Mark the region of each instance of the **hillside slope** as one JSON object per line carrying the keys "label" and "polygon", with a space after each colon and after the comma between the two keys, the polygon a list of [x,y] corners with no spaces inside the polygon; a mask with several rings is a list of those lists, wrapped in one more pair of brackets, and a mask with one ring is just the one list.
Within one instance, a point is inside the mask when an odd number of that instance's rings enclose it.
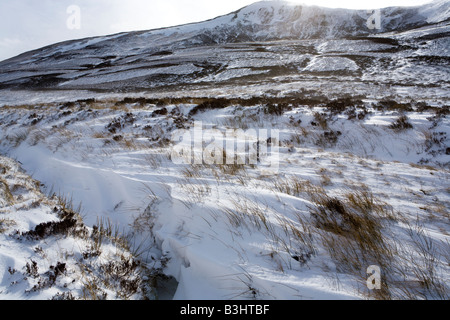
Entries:
{"label": "hillside slope", "polygon": [[[424,86],[448,85],[448,52],[441,51],[448,47],[450,1],[439,1],[419,7],[387,8],[381,10],[381,29],[370,30],[367,26],[367,21],[372,13],[362,10],[333,9],[310,6],[303,6],[277,1],[266,1],[256,3],[229,14],[204,22],[148,31],[120,33],[115,35],[63,42],[23,54],[0,63],[0,89],[44,90],[92,90],[110,92],[128,91],[151,92],[183,90],[211,90],[211,84],[220,86],[250,84],[307,82],[305,86],[317,80],[326,84],[330,75],[344,76],[341,80],[355,83],[366,82],[391,85],[400,83]],[[418,75],[433,74],[430,78],[423,79]]]}

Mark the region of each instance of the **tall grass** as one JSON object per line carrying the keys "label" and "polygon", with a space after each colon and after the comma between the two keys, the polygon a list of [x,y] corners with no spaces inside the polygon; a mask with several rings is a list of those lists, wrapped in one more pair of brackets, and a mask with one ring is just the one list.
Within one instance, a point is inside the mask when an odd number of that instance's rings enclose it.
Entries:
{"label": "tall grass", "polygon": [[[448,251],[448,244],[439,250],[437,244],[424,232],[423,228],[413,228],[408,225],[407,234],[412,240],[409,244],[397,243],[398,235],[394,235],[392,230],[400,218],[387,203],[380,201],[366,188],[354,188],[339,197],[330,196],[324,192],[320,192],[311,194],[311,199],[314,205],[310,209],[311,217],[322,244],[334,262],[338,273],[344,273],[352,275],[360,284],[359,289],[372,298],[379,299],[449,299],[448,288],[445,282],[445,273],[438,274],[439,270],[443,268],[448,270],[448,260],[446,265],[440,256],[441,252]],[[373,265],[379,266],[382,271],[381,290],[367,290],[366,285],[367,276],[366,271],[367,267]],[[401,219],[401,223],[405,223],[405,219]]]}

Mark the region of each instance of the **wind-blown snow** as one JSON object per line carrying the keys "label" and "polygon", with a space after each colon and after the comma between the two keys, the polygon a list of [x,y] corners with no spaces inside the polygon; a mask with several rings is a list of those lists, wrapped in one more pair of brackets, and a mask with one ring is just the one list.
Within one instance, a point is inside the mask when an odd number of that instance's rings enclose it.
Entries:
{"label": "wind-blown snow", "polygon": [[[449,170],[417,165],[424,159],[448,167],[450,155],[428,150],[426,134],[443,132],[443,146],[448,145],[449,121],[443,117],[430,132],[432,113],[407,113],[414,128],[400,133],[388,128],[397,117],[394,113],[374,112],[361,121],[351,120],[342,115],[335,117],[329,129],[341,133],[336,145],[319,142],[322,131],[310,124],[316,113],[324,110],[297,107],[280,117],[258,115],[258,105],[244,110],[234,107],[197,114],[194,119],[220,128],[243,117],[252,128],[276,127],[281,128],[280,171],[276,176],[266,177],[257,169],[249,168],[235,176],[223,176],[218,179],[206,167],[196,174],[195,167],[173,164],[166,155],[170,149],[153,146],[151,140],[169,136],[174,127],[171,114],[187,115],[194,105],[167,106],[169,116],[154,116],[155,106],[142,107],[129,105],[126,112],[105,106],[96,110],[74,107],[64,116],[58,105],[28,110],[8,108],[0,109],[3,121],[1,150],[20,161],[26,170],[52,190],[82,205],[86,224],[92,227],[101,216],[133,233],[136,246],[150,247],[154,259],[169,258],[163,272],[179,282],[174,299],[232,299],[236,298],[291,299],[362,299],[351,276],[336,271],[336,267],[325,252],[325,247],[316,243],[316,253],[303,264],[291,257],[302,254],[302,244],[285,234],[282,221],[289,221],[296,226],[296,213],[309,220],[311,203],[306,196],[292,196],[275,190],[273,182],[293,177],[323,185],[329,193],[336,194],[352,185],[363,184],[406,217],[417,216],[423,222],[430,237],[436,242],[448,240],[448,222],[433,209],[434,220],[427,221],[423,206],[446,205],[450,200],[445,188]],[[119,129],[124,141],[114,142],[106,129],[109,122],[133,114],[134,122]],[[10,142],[26,128],[34,113],[44,115],[44,119],[31,128],[26,138],[17,146]],[[252,222],[250,212],[263,212],[270,227],[270,232]],[[232,221],[229,210],[244,210],[249,210],[239,226]],[[408,232],[406,227],[395,224],[396,242],[406,241]],[[10,264],[17,269],[24,264],[24,260],[15,260],[6,255],[2,263],[5,270]],[[299,121],[310,134],[299,134],[295,125],[286,127],[286,123]],[[290,141],[295,135],[303,141],[299,146]],[[339,286],[331,284],[334,276],[339,277]],[[35,223],[49,218],[36,215]],[[2,286],[6,289],[10,284],[4,279]],[[448,277],[448,270],[438,270]]]}

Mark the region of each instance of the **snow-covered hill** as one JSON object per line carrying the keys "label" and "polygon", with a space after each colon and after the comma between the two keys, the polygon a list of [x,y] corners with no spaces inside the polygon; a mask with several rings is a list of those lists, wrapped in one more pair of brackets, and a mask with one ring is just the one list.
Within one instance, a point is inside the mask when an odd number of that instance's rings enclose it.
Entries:
{"label": "snow-covered hill", "polygon": [[[381,29],[368,29],[367,22],[372,13],[364,10],[333,9],[298,5],[280,1],[262,1],[232,13],[204,22],[148,31],[133,32],[64,42],[26,53],[0,63],[0,89],[67,90],[79,89],[111,91],[165,92],[181,90],[210,90],[213,83],[222,87],[228,84],[247,84],[280,83],[306,82],[306,86],[319,82],[327,83],[330,72],[346,75],[344,82],[368,82],[391,85],[402,85],[439,86],[448,84],[448,53],[441,50],[448,48],[450,1],[437,1],[420,7],[392,8],[382,9],[380,13]],[[431,74],[430,79],[421,77],[427,74]]]}

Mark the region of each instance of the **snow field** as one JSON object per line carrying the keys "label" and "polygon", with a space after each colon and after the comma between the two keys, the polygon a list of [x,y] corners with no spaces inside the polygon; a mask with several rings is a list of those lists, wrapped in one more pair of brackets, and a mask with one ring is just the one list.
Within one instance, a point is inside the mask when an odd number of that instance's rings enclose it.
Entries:
{"label": "snow field", "polygon": [[[334,115],[323,107],[294,106],[282,115],[266,113],[262,104],[251,107],[231,106],[223,109],[209,110],[188,116],[193,104],[159,106],[115,103],[106,101],[61,108],[59,104],[29,108],[2,108],[2,151],[22,162],[24,168],[47,187],[80,203],[86,225],[93,226],[100,217],[120,227],[139,251],[144,264],[152,266],[179,282],[172,298],[179,299],[339,299],[427,297],[442,298],[449,294],[444,281],[449,274],[445,253],[448,249],[448,210],[449,206],[447,137],[449,125],[446,117],[435,117],[433,112],[406,112],[411,129],[395,130],[391,127],[402,112],[371,109],[361,120],[343,112]],[[241,128],[276,128],[280,130],[280,160],[278,173],[267,175],[256,166],[176,165],[170,160],[170,135],[175,129],[192,127],[194,120],[218,129]],[[366,286],[366,268],[376,263],[384,269],[386,290],[371,293]],[[417,271],[427,264],[434,273],[422,277]],[[373,233],[362,233],[368,225],[360,221],[373,221]],[[358,228],[352,229],[345,218],[348,214],[349,221],[359,221]],[[374,219],[358,220],[360,214],[366,214]],[[353,255],[338,248],[348,248],[359,254]],[[424,243],[433,249],[428,252],[421,249]],[[328,216],[336,220],[323,221]]]}

